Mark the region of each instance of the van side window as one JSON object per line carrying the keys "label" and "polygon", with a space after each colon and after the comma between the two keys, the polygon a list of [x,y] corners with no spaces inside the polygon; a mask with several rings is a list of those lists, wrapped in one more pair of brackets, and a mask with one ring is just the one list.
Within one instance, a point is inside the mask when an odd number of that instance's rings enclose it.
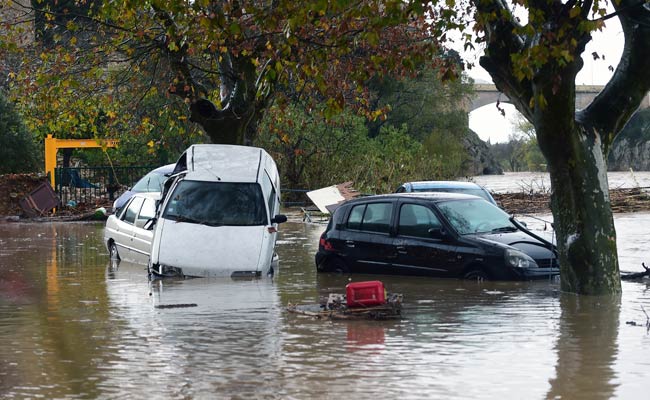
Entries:
{"label": "van side window", "polygon": [[413,236],[415,237],[430,238],[429,229],[441,228],[440,222],[432,210],[424,206],[415,204],[403,204],[400,209],[398,228],[398,235]]}
{"label": "van side window", "polygon": [[390,221],[391,217],[392,205],[391,203],[371,203],[368,204],[364,213],[361,226],[361,230],[374,232],[387,233],[389,232]]}
{"label": "van side window", "polygon": [[129,204],[123,215],[123,221],[131,224],[135,223],[136,216],[137,216],[144,201],[143,197],[135,197]]}

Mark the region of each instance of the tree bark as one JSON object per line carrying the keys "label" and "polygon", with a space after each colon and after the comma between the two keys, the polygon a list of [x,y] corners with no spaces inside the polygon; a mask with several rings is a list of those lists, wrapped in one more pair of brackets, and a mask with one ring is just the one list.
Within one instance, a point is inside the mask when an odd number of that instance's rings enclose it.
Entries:
{"label": "tree bark", "polygon": [[551,180],[551,206],[558,245],[562,290],[575,293],[596,295],[621,292],[616,242],[616,235],[610,202],[607,178],[607,169],[598,133],[582,126],[575,126],[568,129],[568,137],[557,140],[557,134],[543,128],[537,133],[548,163]]}

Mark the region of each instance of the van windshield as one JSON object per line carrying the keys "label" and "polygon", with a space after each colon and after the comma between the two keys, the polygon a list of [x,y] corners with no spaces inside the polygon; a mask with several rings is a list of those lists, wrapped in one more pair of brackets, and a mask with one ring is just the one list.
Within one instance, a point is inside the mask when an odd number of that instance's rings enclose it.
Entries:
{"label": "van windshield", "polygon": [[195,223],[216,226],[226,225],[231,226],[243,226],[266,225],[267,221],[264,201],[260,185],[256,183],[228,183],[182,180],[171,194],[163,214],[163,218],[183,222]]}

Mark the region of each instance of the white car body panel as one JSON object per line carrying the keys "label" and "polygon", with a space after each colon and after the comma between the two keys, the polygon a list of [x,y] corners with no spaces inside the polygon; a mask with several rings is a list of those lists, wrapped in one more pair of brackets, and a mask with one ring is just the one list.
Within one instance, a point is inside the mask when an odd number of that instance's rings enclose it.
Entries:
{"label": "white car body panel", "polygon": [[144,224],[151,216],[143,216],[139,213],[143,210],[139,207],[135,214],[135,219],[133,223],[129,222],[125,219],[126,210],[138,199],[144,199],[143,202],[149,202],[149,207],[155,207],[155,203],[160,197],[160,193],[140,193],[134,196],[125,205],[123,212],[109,216],[106,222],[104,233],[104,243],[109,253],[112,242],[116,245],[120,259],[140,263],[147,263],[151,252],[151,244],[153,240],[153,231],[144,229]]}
{"label": "white car body panel", "polygon": [[182,267],[183,273],[189,276],[212,277],[230,277],[234,271],[260,271],[262,275],[267,275],[270,264],[270,255],[266,261],[266,256],[262,257],[265,242],[269,242],[269,234],[265,226],[221,226],[217,227],[167,220],[162,220],[160,234],[157,243],[159,247],[158,259],[163,261],[167,265]]}

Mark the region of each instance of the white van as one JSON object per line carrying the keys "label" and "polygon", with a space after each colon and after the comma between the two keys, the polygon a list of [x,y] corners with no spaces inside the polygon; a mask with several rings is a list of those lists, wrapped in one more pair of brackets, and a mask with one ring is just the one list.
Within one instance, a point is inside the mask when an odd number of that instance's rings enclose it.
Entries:
{"label": "white van", "polygon": [[260,277],[274,272],[272,263],[277,264],[277,256],[274,251],[277,234],[277,224],[286,221],[286,216],[279,214],[280,204],[280,182],[276,164],[270,155],[263,149],[245,146],[203,144],[190,146],[179,159],[173,173],[166,183],[162,203],[157,212],[149,265],[150,273],[163,276],[196,276],[200,277],[225,276]]}

